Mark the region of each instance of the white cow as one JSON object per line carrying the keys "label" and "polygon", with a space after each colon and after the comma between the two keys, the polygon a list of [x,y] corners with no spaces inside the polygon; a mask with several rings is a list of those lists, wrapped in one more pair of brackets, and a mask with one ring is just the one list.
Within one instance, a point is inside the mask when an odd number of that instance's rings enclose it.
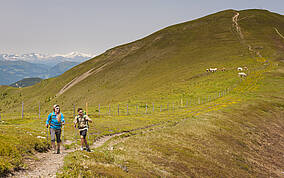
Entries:
{"label": "white cow", "polygon": [[241,77],[246,77],[248,75],[246,73],[242,72],[241,72],[237,74]]}
{"label": "white cow", "polygon": [[238,67],[237,70],[239,71],[243,71],[243,68],[242,67]]}

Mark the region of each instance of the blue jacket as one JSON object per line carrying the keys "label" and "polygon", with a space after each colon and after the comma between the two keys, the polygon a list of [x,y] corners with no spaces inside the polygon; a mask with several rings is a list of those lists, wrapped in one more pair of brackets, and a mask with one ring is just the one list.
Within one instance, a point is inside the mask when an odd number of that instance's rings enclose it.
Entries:
{"label": "blue jacket", "polygon": [[59,123],[56,117],[56,116],[55,112],[53,112],[49,114],[47,119],[46,124],[50,125],[51,128],[56,129],[60,129],[62,127],[62,123],[63,123],[65,122],[64,117],[62,113],[60,113],[61,115],[61,123]]}

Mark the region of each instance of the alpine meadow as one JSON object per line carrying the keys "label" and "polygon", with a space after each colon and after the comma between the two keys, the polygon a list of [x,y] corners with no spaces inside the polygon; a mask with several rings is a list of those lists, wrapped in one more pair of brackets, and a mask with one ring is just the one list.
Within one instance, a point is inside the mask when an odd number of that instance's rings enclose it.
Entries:
{"label": "alpine meadow", "polygon": [[[284,25],[284,16],[265,10],[252,9],[243,11],[226,10],[191,21],[167,27],[142,39],[110,49],[104,53],[76,66],[57,77],[43,80],[32,86],[21,88],[0,85],[0,176],[14,176],[20,172],[28,177],[35,175],[28,172],[38,169],[36,165],[48,169],[37,155],[50,154],[50,145],[45,125],[46,117],[54,104],[59,104],[65,117],[64,136],[64,148],[60,165],[54,173],[58,177],[280,177],[284,176]],[[74,108],[82,107],[93,121],[90,125],[88,138],[92,152],[79,151],[79,137],[73,126]]]}

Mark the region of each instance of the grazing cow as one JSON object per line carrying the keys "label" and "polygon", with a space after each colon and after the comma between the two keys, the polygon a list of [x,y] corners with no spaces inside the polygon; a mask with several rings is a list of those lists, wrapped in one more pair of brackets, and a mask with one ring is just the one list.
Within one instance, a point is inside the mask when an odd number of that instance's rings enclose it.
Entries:
{"label": "grazing cow", "polygon": [[246,77],[248,75],[246,73],[242,72],[238,73],[238,74],[242,79],[242,77]]}
{"label": "grazing cow", "polygon": [[217,71],[217,68],[210,68],[209,71],[214,73],[215,72]]}
{"label": "grazing cow", "polygon": [[209,72],[209,69],[206,69],[206,72]]}
{"label": "grazing cow", "polygon": [[243,71],[242,67],[238,67],[237,70],[239,71]]}
{"label": "grazing cow", "polygon": [[246,67],[244,67],[244,70],[248,70],[248,68]]}
{"label": "grazing cow", "polygon": [[226,67],[225,69],[224,67],[219,70],[221,71],[226,71]]}

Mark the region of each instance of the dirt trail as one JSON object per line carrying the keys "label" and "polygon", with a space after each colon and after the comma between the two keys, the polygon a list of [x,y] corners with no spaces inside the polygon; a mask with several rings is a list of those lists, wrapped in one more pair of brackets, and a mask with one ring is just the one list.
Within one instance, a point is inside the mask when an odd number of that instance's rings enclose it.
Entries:
{"label": "dirt trail", "polygon": [[237,33],[239,37],[241,42],[244,43],[247,45],[249,51],[255,53],[257,56],[262,58],[262,56],[259,51],[255,51],[250,44],[246,44],[245,38],[244,40],[244,36],[238,23],[239,19],[238,21],[238,18],[240,14],[237,11],[236,13],[232,18],[233,23],[233,27],[235,28]]}
{"label": "dirt trail", "polygon": [[284,36],[277,30],[278,29],[274,27],[275,30],[280,37],[284,39]]}
{"label": "dirt trail", "polygon": [[93,68],[88,71],[77,77],[76,77],[62,88],[56,95],[57,96],[59,96],[65,92],[78,83],[83,80],[90,76],[90,75],[95,74],[99,72],[104,68],[109,65],[113,63],[115,61],[109,61],[107,62],[98,68]]}
{"label": "dirt trail", "polygon": [[[62,168],[64,161],[64,157],[69,153],[76,151],[76,149],[64,150],[65,149],[61,150],[61,154],[54,154],[50,151],[46,153],[39,153],[35,155],[36,159],[26,159],[24,163],[28,165],[28,169],[15,172],[12,173],[14,174],[7,177],[11,177],[15,178],[22,177],[34,178],[45,177],[56,177],[56,174],[60,168]],[[114,137],[122,134],[124,133],[117,133],[119,134],[114,134],[109,136],[105,136],[97,140],[94,144],[90,146],[93,149],[102,146],[105,142]]]}

